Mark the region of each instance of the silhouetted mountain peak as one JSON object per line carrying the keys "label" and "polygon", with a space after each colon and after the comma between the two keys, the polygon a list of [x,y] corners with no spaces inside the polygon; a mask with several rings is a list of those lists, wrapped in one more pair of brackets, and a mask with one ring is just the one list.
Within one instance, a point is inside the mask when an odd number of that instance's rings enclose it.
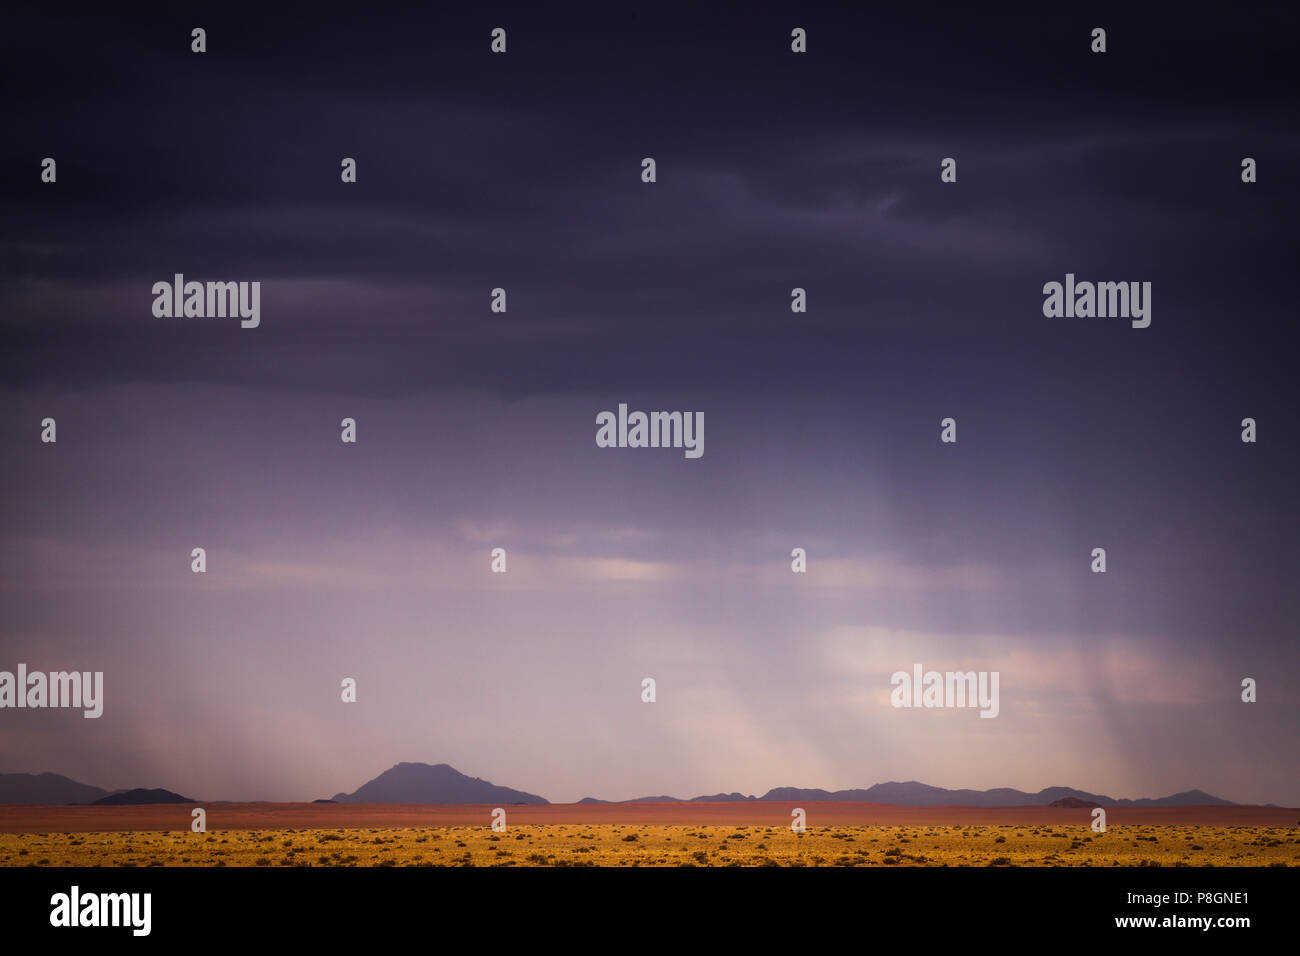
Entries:
{"label": "silhouetted mountain peak", "polygon": [[744,795],[738,792],[722,793],[691,798],[691,802],[739,802],[756,801],[758,798],[752,795]]}
{"label": "silhouetted mountain peak", "polygon": [[364,784],[351,794],[339,793],[333,799],[338,802],[461,804],[494,803],[527,804],[548,804],[547,800],[537,795],[496,785],[484,780],[467,776],[445,763],[435,764],[401,762]]}
{"label": "silhouetted mountain peak", "polygon": [[0,774],[0,804],[63,805],[73,803],[89,803],[107,795],[108,791],[101,788],[80,783],[58,774],[46,772],[39,774],[26,774],[20,773]]}

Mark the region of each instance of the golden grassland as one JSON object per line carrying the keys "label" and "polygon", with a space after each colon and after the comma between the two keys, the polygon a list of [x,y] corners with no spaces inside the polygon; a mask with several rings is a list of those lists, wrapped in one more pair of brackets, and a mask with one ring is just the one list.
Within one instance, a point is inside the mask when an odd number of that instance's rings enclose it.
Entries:
{"label": "golden grassland", "polygon": [[1300,827],[1166,826],[1113,826],[1104,834],[1093,833],[1088,826],[855,826],[809,827],[802,835],[783,827],[621,825],[525,825],[496,834],[488,827],[238,830],[208,832],[164,831],[0,834],[0,866],[260,866],[916,866],[1294,866],[1300,864]]}

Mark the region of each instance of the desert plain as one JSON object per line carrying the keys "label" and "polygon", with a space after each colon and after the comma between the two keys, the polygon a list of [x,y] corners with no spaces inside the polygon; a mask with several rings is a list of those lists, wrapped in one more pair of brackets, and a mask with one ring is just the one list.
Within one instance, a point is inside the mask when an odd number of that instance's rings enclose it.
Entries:
{"label": "desert plain", "polygon": [[[806,829],[798,833],[790,827],[792,804],[766,802],[506,805],[504,832],[491,827],[493,805],[211,803],[123,806],[0,806],[0,866],[362,866],[1300,866],[1300,809],[1263,807],[1108,807],[1106,832],[1092,831],[1091,809],[1040,807],[911,807],[847,802],[805,803]],[[191,830],[193,809],[205,810],[205,832]]]}

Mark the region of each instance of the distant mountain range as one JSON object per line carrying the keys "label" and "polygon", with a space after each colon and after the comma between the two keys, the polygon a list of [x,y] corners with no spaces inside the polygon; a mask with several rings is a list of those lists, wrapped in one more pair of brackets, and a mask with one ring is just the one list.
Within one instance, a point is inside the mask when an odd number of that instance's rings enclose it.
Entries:
{"label": "distant mountain range", "polygon": [[196,801],[162,789],[139,789],[110,791],[77,782],[58,774],[44,773],[40,774],[0,774],[0,804],[67,805],[109,805],[113,806],[143,804],[174,803],[192,803]]}
{"label": "distant mountain range", "polygon": [[101,788],[80,783],[63,776],[51,773],[33,774],[0,774],[0,804],[62,805],[67,804],[87,804],[109,795],[109,791]]}
{"label": "distant mountain range", "polygon": [[[1066,799],[1076,800],[1089,806],[1230,806],[1235,804],[1198,790],[1192,790],[1160,798],[1120,799],[1065,787],[1050,787],[1033,794],[1006,787],[984,791],[963,789],[951,790],[911,781],[876,784],[870,788],[833,791],[787,787],[771,789],[761,797],[732,792],[690,798],[690,802],[797,801],[866,802],[919,807],[954,805],[977,807],[1012,806],[1047,806]],[[683,802],[678,798],[667,796],[639,798],[623,802]],[[587,796],[578,802],[587,804],[612,802]]]}
{"label": "distant mountain range", "polygon": [[[1236,804],[1195,789],[1159,798],[1121,799],[1065,787],[1050,787],[1033,794],[1005,787],[984,791],[963,789],[951,790],[911,781],[880,783],[868,788],[835,791],[787,787],[773,788],[760,797],[733,792],[693,797],[689,802],[794,801],[865,802],[920,807],[951,805],[978,807],[1011,806],[1231,806]],[[337,793],[331,800],[337,803],[519,804],[544,805],[550,802],[540,796],[465,775],[446,764],[404,763],[399,763],[349,794]],[[62,805],[67,804],[109,805],[198,802],[166,790],[120,790],[111,792],[50,773],[37,774],[0,774],[0,804]],[[662,794],[625,801],[608,801],[588,796],[577,802],[584,804],[663,802],[687,802]]]}
{"label": "distant mountain range", "polygon": [[951,790],[911,781],[876,784],[870,788],[829,792],[824,790],[793,788],[774,788],[758,800],[842,801],[867,802],[919,807],[949,805],[981,807],[1030,805],[1045,806],[1066,798],[1072,798],[1093,805],[1127,807],[1152,806],[1229,806],[1235,804],[1197,789],[1159,798],[1121,799],[1065,787],[1050,787],[1033,794],[1010,788],[998,788],[985,791],[963,789]]}
{"label": "distant mountain range", "polygon": [[113,793],[94,801],[91,805],[98,806],[115,806],[130,805],[195,803],[196,801],[164,789],[134,789]]}

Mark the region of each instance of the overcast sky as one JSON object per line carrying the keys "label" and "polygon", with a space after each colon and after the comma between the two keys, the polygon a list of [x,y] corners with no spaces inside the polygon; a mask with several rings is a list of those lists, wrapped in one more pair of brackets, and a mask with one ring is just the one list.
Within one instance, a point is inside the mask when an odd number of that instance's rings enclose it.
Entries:
{"label": "overcast sky", "polygon": [[[7,133],[0,141],[0,492],[0,669],[104,671],[105,713],[0,710],[0,772],[56,772],[102,787],[164,787],[202,799],[306,800],[351,790],[400,760],[437,763],[559,801],[807,786],[840,789],[909,778],[953,788],[1069,786],[1129,798],[1200,788],[1230,800],[1300,805],[1295,265],[1299,192],[1292,13],[1175,18],[1091,7],[1086,15],[859,13],[777,5],[724,16],[655,10],[555,16],[506,10],[240,19],[225,13],[89,18],[16,11],[0,39]],[[1000,714],[891,708],[889,674],[915,665],[1000,672]],[[596,413],[618,407],[704,412],[705,453],[596,447]],[[173,277],[261,282],[261,323],[153,316],[151,286]],[[1069,273],[1081,280],[1152,282],[1151,321],[1043,317],[1043,285]],[[1108,53],[1089,52],[1092,27],[1107,28]],[[958,443],[940,443],[940,419],[956,418]],[[208,53],[190,53],[192,27],[206,27]],[[1240,702],[1242,678],[1259,680],[1258,703]],[[507,29],[508,53],[488,51],[494,26]],[[507,549],[508,573],[490,573],[492,548]],[[808,30],[808,53],[789,51],[794,26]],[[344,676],[358,680],[358,703],[339,701]],[[357,444],[340,442],[341,418],[356,418]],[[791,548],[807,549],[807,574],[791,573]],[[340,182],[341,158],[357,159],[358,182]],[[808,313],[790,312],[793,287],[807,289]],[[957,159],[957,183],[940,183],[942,158]],[[508,312],[489,311],[492,288],[507,289]],[[58,443],[40,442],[42,418],[56,418]],[[207,549],[207,573],[190,572],[192,548]],[[1245,156],[1258,160],[1258,183],[1240,181]],[[1258,442],[1239,440],[1245,416],[1258,420]],[[39,181],[45,156],[57,159],[57,183]],[[1107,549],[1107,573],[1089,571],[1095,547]],[[641,182],[642,158],[657,160],[657,183]],[[657,702],[641,702],[642,678],[657,680]]]}

